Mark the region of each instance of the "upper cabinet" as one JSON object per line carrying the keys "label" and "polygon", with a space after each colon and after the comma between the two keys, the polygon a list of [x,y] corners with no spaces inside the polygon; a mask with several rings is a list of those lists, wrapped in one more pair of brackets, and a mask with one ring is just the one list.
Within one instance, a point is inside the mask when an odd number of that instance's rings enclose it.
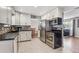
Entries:
{"label": "upper cabinet", "polygon": [[15,25],[15,11],[12,10],[12,16],[11,25]]}
{"label": "upper cabinet", "polygon": [[24,14],[17,12],[13,10],[9,10],[8,7],[5,8],[1,8],[0,6],[0,23],[13,25],[31,25],[31,18],[29,14]]}
{"label": "upper cabinet", "polygon": [[12,21],[12,10],[8,10],[7,17],[7,23],[11,25]]}
{"label": "upper cabinet", "polygon": [[20,14],[16,12],[15,15],[15,25],[20,25]]}
{"label": "upper cabinet", "polygon": [[12,25],[31,25],[30,15],[23,14],[13,11],[12,14]]}
{"label": "upper cabinet", "polygon": [[22,14],[20,14],[20,25],[31,25],[31,20],[30,15]]}
{"label": "upper cabinet", "polygon": [[11,10],[8,10],[8,8],[1,8],[0,6],[0,23],[9,24],[11,24]]}
{"label": "upper cabinet", "polygon": [[8,16],[7,9],[4,9],[0,7],[0,23],[7,23],[8,19],[7,14]]}
{"label": "upper cabinet", "polygon": [[13,10],[12,13],[12,20],[11,25],[20,25],[20,13],[16,12]]}

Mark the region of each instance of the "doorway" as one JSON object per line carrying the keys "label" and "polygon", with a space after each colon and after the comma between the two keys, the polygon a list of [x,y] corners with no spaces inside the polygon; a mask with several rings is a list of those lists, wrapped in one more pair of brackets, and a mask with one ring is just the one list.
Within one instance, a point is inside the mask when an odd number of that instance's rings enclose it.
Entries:
{"label": "doorway", "polygon": [[73,33],[75,36],[75,27],[74,30],[74,34],[73,31],[73,27],[76,25],[73,25],[73,22],[76,23],[72,20],[74,19],[66,19],[63,21],[64,27],[63,31],[64,33],[64,37],[69,37],[73,36]]}

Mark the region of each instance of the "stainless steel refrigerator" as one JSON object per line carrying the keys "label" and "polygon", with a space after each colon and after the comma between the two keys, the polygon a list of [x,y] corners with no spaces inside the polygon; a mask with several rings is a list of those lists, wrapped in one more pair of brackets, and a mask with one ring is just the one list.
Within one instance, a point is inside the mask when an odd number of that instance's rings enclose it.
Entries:
{"label": "stainless steel refrigerator", "polygon": [[40,40],[45,43],[46,42],[45,37],[45,22],[46,21],[42,20],[40,22]]}

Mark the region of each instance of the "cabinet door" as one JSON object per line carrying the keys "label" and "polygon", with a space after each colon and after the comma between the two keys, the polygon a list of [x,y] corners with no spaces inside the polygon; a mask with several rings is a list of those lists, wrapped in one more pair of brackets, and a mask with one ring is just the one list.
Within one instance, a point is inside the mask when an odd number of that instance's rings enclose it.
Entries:
{"label": "cabinet door", "polygon": [[23,31],[19,32],[19,41],[22,41],[31,40],[31,31]]}
{"label": "cabinet door", "polygon": [[27,31],[26,34],[26,40],[31,40],[32,39],[31,36],[31,31]]}
{"label": "cabinet door", "polygon": [[15,25],[15,11],[12,10],[12,16],[11,25]]}
{"label": "cabinet door", "polygon": [[16,12],[12,11],[12,15],[13,13],[12,18],[12,25],[20,25],[20,14]]}
{"label": "cabinet door", "polygon": [[8,40],[4,41],[0,41],[0,53],[10,53],[14,52],[13,47],[14,46],[13,43],[14,43],[13,40]]}
{"label": "cabinet door", "polygon": [[18,35],[14,40],[14,53],[17,53],[18,51],[18,45],[17,41],[18,39]]}
{"label": "cabinet door", "polygon": [[20,25],[20,14],[16,12],[15,15],[15,25]]}
{"label": "cabinet door", "polygon": [[20,24],[23,25],[31,25],[30,15],[21,14],[20,17]]}
{"label": "cabinet door", "polygon": [[12,18],[12,25],[15,25],[15,15],[13,15]]}
{"label": "cabinet door", "polygon": [[26,40],[26,32],[24,31],[22,32],[21,33],[21,40]]}
{"label": "cabinet door", "polygon": [[11,26],[12,20],[12,11],[10,10],[8,10],[8,16],[7,14],[8,18],[7,22],[8,20],[8,24],[10,24]]}
{"label": "cabinet door", "polygon": [[25,25],[31,25],[31,19],[30,15],[25,15],[26,19],[26,21]]}
{"label": "cabinet door", "polygon": [[20,25],[25,25],[26,19],[24,15],[22,14],[20,14]]}
{"label": "cabinet door", "polygon": [[19,31],[19,41],[25,41],[26,39],[26,32],[25,31],[21,31],[20,33]]}
{"label": "cabinet door", "polygon": [[6,25],[7,21],[7,9],[0,8],[0,23],[5,23]]}

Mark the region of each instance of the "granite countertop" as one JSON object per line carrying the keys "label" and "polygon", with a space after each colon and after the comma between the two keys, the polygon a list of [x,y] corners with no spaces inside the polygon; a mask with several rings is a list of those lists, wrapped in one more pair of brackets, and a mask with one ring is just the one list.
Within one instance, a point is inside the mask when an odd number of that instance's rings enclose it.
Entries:
{"label": "granite countertop", "polygon": [[10,40],[14,40],[14,38],[18,35],[17,31],[16,33],[10,32],[11,33],[7,33],[2,35],[1,34],[0,41]]}

